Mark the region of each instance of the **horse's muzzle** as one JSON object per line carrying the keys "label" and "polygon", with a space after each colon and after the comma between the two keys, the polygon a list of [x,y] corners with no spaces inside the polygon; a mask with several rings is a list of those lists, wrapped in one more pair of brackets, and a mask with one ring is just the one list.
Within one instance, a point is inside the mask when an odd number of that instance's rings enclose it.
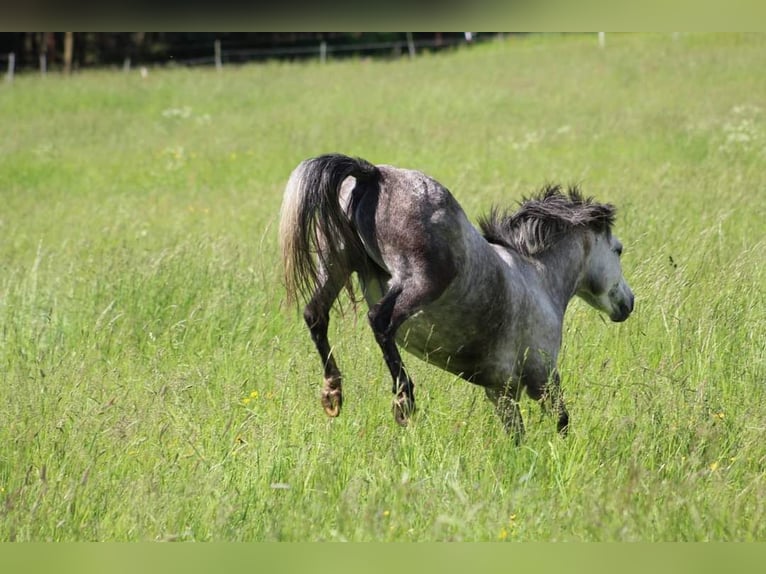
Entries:
{"label": "horse's muzzle", "polygon": [[634,296],[631,291],[627,300],[625,301],[620,301],[617,311],[612,314],[609,318],[614,322],[623,322],[629,317],[632,312],[634,308]]}

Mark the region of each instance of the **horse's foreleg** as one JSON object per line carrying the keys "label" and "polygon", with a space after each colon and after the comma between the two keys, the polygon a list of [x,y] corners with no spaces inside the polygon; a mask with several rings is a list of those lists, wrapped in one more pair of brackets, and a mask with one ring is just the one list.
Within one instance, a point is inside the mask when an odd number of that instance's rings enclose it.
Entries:
{"label": "horse's foreleg", "polygon": [[317,288],[314,294],[304,310],[304,319],[310,331],[311,336],[322,361],[324,370],[324,380],[321,395],[321,403],[328,416],[335,417],[339,415],[343,400],[342,393],[341,374],[333,355],[327,335],[329,323],[329,312],[333,302],[340,292],[339,282],[324,281]]}
{"label": "horse's foreleg", "polygon": [[376,305],[369,310],[368,317],[376,339],[383,353],[384,359],[389,370],[393,381],[392,392],[395,396],[393,404],[393,414],[396,422],[402,426],[406,425],[415,408],[414,389],[414,384],[406,371],[399,351],[395,343],[396,332],[401,323],[412,313],[400,304],[401,300],[402,288],[391,289]]}
{"label": "horse's foreleg", "polygon": [[549,392],[545,394],[549,396],[558,417],[557,422],[557,430],[562,436],[566,436],[568,432],[569,421],[569,417],[561,389],[560,376],[557,370],[554,370],[551,377],[551,381],[549,385]]}
{"label": "horse's foreleg", "polygon": [[546,412],[550,409],[557,413],[557,430],[563,436],[567,436],[569,421],[569,417],[561,389],[560,378],[558,371],[554,369],[551,373],[542,393],[534,393],[528,388],[530,396],[538,400],[544,412]]}
{"label": "horse's foreleg", "polygon": [[491,387],[485,387],[485,392],[488,398],[495,406],[496,412],[503,423],[505,429],[508,434],[512,435],[517,447],[521,443],[525,430],[523,419],[519,405],[519,393],[517,388],[512,385],[507,385],[503,388]]}

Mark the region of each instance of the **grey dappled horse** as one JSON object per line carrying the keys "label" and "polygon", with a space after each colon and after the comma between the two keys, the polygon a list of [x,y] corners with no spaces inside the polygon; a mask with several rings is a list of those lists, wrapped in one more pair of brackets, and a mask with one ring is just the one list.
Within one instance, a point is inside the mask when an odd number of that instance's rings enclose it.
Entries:
{"label": "grey dappled horse", "polygon": [[307,301],[304,317],[325,369],[321,401],[328,416],[338,416],[342,403],[341,375],[327,337],[330,309],[344,286],[351,290],[351,275],[355,272],[369,309],[368,318],[393,380],[395,421],[405,426],[415,406],[413,384],[403,364],[397,344],[418,357],[484,388],[509,432],[519,441],[524,428],[518,402],[523,388],[531,398],[557,408],[559,432],[565,433],[569,422],[556,365],[561,342],[563,318],[569,301],[575,294],[617,322],[626,320],[633,309],[634,297],[622,274],[620,260],[622,245],[611,233],[616,208],[583,197],[575,187],[564,194],[558,186],[547,186],[535,197],[525,200],[516,213],[493,211],[479,221],[481,232],[472,225],[451,193],[437,181],[418,171],[371,163],[339,154],[329,154],[304,161],[292,172],[284,194],[279,233],[289,301],[300,295]]}

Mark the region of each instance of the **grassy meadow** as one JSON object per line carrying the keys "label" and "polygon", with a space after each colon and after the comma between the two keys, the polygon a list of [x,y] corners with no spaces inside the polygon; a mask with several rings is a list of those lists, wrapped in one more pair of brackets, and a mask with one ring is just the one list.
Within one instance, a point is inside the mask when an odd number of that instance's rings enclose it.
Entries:
{"label": "grassy meadow", "polygon": [[[0,541],[766,541],[766,125],[766,35],[608,35],[601,50],[594,35],[514,37],[455,51],[406,59],[257,64],[223,69],[150,69],[146,79],[135,71],[84,71],[71,77],[23,75],[0,85],[0,504]],[[334,317],[330,333],[345,380],[345,407],[339,419],[327,419],[319,403],[322,367],[297,309],[285,305],[276,233],[282,190],[290,172],[302,159],[333,150],[424,171],[446,184],[474,221],[493,204],[511,205],[547,182],[579,183],[586,194],[618,205],[616,232],[625,245],[623,268],[636,296],[636,311],[626,323],[613,324],[578,300],[568,310],[560,368],[573,427],[565,440],[531,400],[522,402],[528,431],[522,447],[513,447],[481,390],[406,355],[420,408],[408,429],[397,427],[390,413],[390,379],[362,311]]]}

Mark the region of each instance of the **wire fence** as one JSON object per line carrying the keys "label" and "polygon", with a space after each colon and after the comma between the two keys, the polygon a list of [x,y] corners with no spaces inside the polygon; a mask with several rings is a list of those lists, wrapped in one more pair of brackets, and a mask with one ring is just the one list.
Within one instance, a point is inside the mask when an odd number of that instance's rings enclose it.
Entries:
{"label": "wire fence", "polygon": [[[128,72],[133,67],[140,67],[143,71],[150,67],[184,66],[188,67],[201,66],[214,66],[221,70],[225,65],[242,64],[272,60],[308,60],[315,59],[323,63],[333,58],[342,58],[352,56],[366,57],[415,58],[419,52],[426,50],[436,51],[474,44],[504,37],[503,33],[478,35],[467,31],[458,37],[432,38],[415,38],[408,32],[403,39],[386,41],[333,44],[324,40],[311,45],[258,48],[236,47],[226,48],[219,39],[210,44],[208,55],[181,59],[170,56],[167,60],[160,62],[148,62],[134,61],[130,56],[126,56],[122,64],[123,71]],[[5,70],[5,80],[11,82],[18,71],[16,57],[13,53],[0,54],[0,67]],[[44,76],[49,72],[49,65],[46,54],[41,53],[39,57],[39,73]],[[58,65],[53,69],[57,71],[64,68]],[[24,70],[28,72],[34,69],[28,66]]]}
{"label": "wire fence", "polygon": [[399,57],[405,54],[414,59],[418,51],[425,49],[440,50],[473,43],[478,40],[470,33],[466,33],[463,38],[451,38],[437,39],[431,38],[414,40],[409,33],[406,39],[389,41],[333,45],[325,41],[312,46],[277,47],[273,48],[220,50],[220,60],[218,56],[218,49],[214,50],[212,56],[193,59],[182,62],[188,65],[209,64],[223,65],[228,62],[236,63],[257,60],[265,60],[277,58],[294,57],[317,58],[323,62],[335,55],[341,56],[354,55],[371,56],[388,55],[394,57]]}
{"label": "wire fence", "polygon": [[[437,51],[496,40],[504,40],[506,33],[478,34],[466,32],[462,34],[445,37],[414,38],[412,33],[406,33],[404,38],[386,41],[349,43],[332,43],[324,41],[307,45],[279,46],[264,48],[232,47],[227,49],[220,40],[213,41],[208,47],[208,53],[197,57],[175,58],[171,55],[162,61],[133,61],[129,55],[125,57],[121,67],[124,72],[129,72],[132,67],[137,67],[142,75],[147,75],[149,67],[187,66],[214,66],[220,70],[226,65],[234,65],[273,60],[315,60],[324,63],[333,58],[342,58],[352,56],[366,57],[415,58],[425,50]],[[5,70],[5,80],[10,83],[21,68],[14,53],[0,54],[0,70]],[[39,73],[44,76],[49,72],[49,62],[46,53],[39,53]],[[604,48],[606,41],[604,32],[599,32],[597,36],[599,48]],[[51,70],[69,72],[64,66],[56,63]],[[27,74],[37,67],[27,65],[23,70]],[[205,45],[196,45],[197,49],[205,50]]]}

